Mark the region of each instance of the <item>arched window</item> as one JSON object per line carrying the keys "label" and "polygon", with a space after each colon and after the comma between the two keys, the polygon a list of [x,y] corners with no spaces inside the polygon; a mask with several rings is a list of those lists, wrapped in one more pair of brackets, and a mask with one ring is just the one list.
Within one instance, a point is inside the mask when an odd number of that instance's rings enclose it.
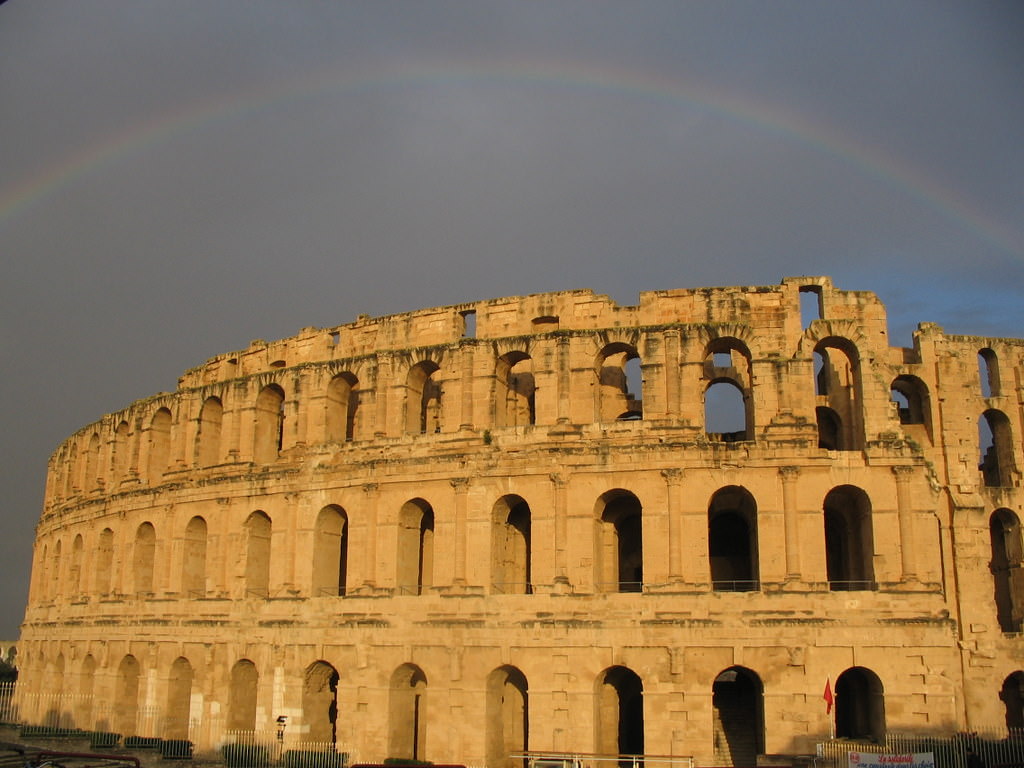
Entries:
{"label": "arched window", "polygon": [[532,592],[531,575],[531,511],[527,503],[518,495],[503,496],[494,506],[492,513],[492,591],[505,594],[528,594]]}
{"label": "arched window", "polygon": [[83,491],[91,491],[98,487],[99,483],[98,469],[99,465],[100,439],[98,433],[93,433],[90,438],[85,460],[84,478],[82,484]]}
{"label": "arched window", "polygon": [[116,694],[114,698],[114,730],[126,737],[137,734],[137,718],[140,668],[137,660],[132,655],[128,655],[123,658],[118,667],[116,683]]}
{"label": "arched window", "polygon": [[980,470],[983,476],[984,485],[990,487],[1010,487],[1013,483],[1012,479],[1015,468],[1012,431],[1008,418],[1000,410],[990,409],[985,411],[979,419]]}
{"label": "arched window", "polygon": [[1020,522],[1016,514],[1008,509],[998,509],[990,517],[990,537],[991,555],[990,568],[994,584],[994,596],[998,622],[1003,632],[1012,633],[1021,631],[1024,614],[1024,575],[1021,568],[1022,555]]}
{"label": "arched window", "polygon": [[502,666],[492,671],[487,681],[486,722],[486,764],[494,768],[521,768],[523,761],[514,759],[509,755],[524,753],[529,748],[528,683],[520,669],[510,666]]}
{"label": "arched window", "polygon": [[114,434],[114,473],[115,481],[121,481],[126,477],[130,464],[129,426],[127,422],[121,421],[117,427]]}
{"label": "arched window", "polygon": [[138,595],[152,595],[154,588],[154,566],[156,543],[156,536],[154,526],[148,522],[143,522],[137,529],[134,543],[133,562],[134,590]]}
{"label": "arched window", "polygon": [[339,674],[333,666],[323,661],[316,661],[305,670],[302,704],[303,721],[308,730],[304,738],[309,741],[321,744],[328,743],[333,745],[336,741],[336,730],[338,711],[337,694]]}
{"label": "arched window", "polygon": [[406,431],[415,434],[433,434],[442,432],[442,390],[436,376],[439,366],[432,361],[422,361],[411,368],[407,380],[406,417]]}
{"label": "arched window", "polygon": [[245,524],[246,544],[245,585],[246,597],[267,597],[269,593],[272,529],[271,519],[263,511],[257,510],[248,517]]}
{"label": "arched window", "polygon": [[207,524],[203,518],[195,515],[186,526],[183,552],[182,573],[182,590],[189,598],[200,598],[206,595]]}
{"label": "arched window", "polygon": [[709,439],[715,442],[735,442],[749,439],[746,426],[746,417],[743,393],[733,380],[718,380],[711,383],[705,392],[704,402],[705,410],[705,431]]}
{"label": "arched window", "polygon": [[510,352],[499,358],[496,365],[495,417],[494,422],[496,427],[532,425],[536,423],[535,408],[535,384],[532,369],[532,360],[525,352]]}
{"label": "arched window", "polygon": [[733,442],[753,439],[753,415],[751,407],[752,381],[749,350],[743,342],[733,337],[720,337],[709,342],[705,350],[703,376],[706,385],[704,394],[705,432],[710,440],[718,442]]}
{"label": "arched window", "polygon": [[998,696],[1003,703],[1005,711],[1005,723],[1008,730],[1018,731],[1024,727],[1024,672],[1016,671],[1005,678]]}
{"label": "arched window", "polygon": [[114,549],[114,532],[109,528],[105,528],[100,532],[96,553],[96,561],[94,567],[95,591],[98,595],[103,596],[111,592],[112,588],[111,580]]}
{"label": "arched window", "polygon": [[67,453],[67,461],[63,468],[64,476],[64,490],[63,494],[65,498],[70,497],[77,489],[76,478],[78,457],[77,446],[73,443],[70,447]]}
{"label": "arched window", "polygon": [[254,460],[258,463],[270,463],[276,460],[283,446],[284,422],[284,392],[277,384],[271,384],[263,388],[257,397],[255,411],[254,454]]}
{"label": "arched window", "polygon": [[93,730],[95,726],[93,714],[93,700],[95,684],[95,677],[96,663],[95,659],[91,654],[87,654],[83,659],[80,670],[74,714],[74,726],[83,730]]}
{"label": "arched window", "polygon": [[759,677],[751,670],[741,667],[731,667],[721,672],[715,679],[712,688],[713,724],[716,765],[752,766],[757,764],[757,756],[764,752],[763,686]]}
{"label": "arched window", "polygon": [[245,659],[241,659],[233,666],[231,671],[227,719],[227,729],[235,731],[251,731],[256,729],[256,722],[258,687],[258,676],[256,668],[252,661]]}
{"label": "arched window", "polygon": [[357,378],[351,373],[345,372],[333,377],[328,386],[326,409],[326,440],[336,442],[353,441],[357,434],[357,417],[359,412],[360,398]]}
{"label": "arched window", "polygon": [[595,752],[600,754],[639,755],[644,754],[644,713],[642,680],[634,671],[622,666],[614,666],[604,671],[597,679],[595,724],[596,738]]}
{"label": "arched window", "polygon": [[150,423],[149,438],[149,446],[147,476],[150,483],[156,483],[160,481],[168,466],[170,450],[170,433],[172,417],[170,411],[166,408],[160,408],[154,415]]}
{"label": "arched window", "polygon": [[708,520],[709,555],[712,585],[715,591],[757,591],[760,587],[759,578],[757,538],[757,517],[755,501],[747,490],[738,486],[728,486],[716,492],[709,503]]}
{"label": "arched window", "polygon": [[641,419],[643,412],[642,397],[642,383],[640,373],[640,358],[636,348],[628,344],[617,342],[605,346],[598,355],[595,362],[595,409],[597,421],[606,422],[618,419]]}
{"label": "arched window", "polygon": [[388,755],[393,758],[412,760],[427,760],[426,744],[427,730],[426,694],[427,690],[427,680],[423,672],[418,666],[411,664],[403,664],[393,673],[390,684],[389,707],[389,732]]}
{"label": "arched window", "polygon": [[79,534],[74,537],[71,552],[71,556],[68,571],[66,594],[73,599],[84,592],[82,565],[84,554],[84,544],[83,537]]}
{"label": "arched window", "polygon": [[197,438],[197,462],[199,466],[206,467],[218,464],[221,460],[221,438],[223,414],[223,405],[218,397],[209,397],[204,402],[200,411]]}
{"label": "arched window", "polygon": [[396,584],[399,594],[421,594],[433,584],[433,559],[434,513],[432,507],[425,500],[418,498],[406,502],[400,511],[399,520]]}
{"label": "arched window", "polygon": [[595,557],[596,579],[600,588],[606,591],[631,592],[641,592],[643,587],[643,555],[642,508],[639,499],[627,490],[615,489],[602,495],[597,502],[597,536]]}
{"label": "arched window", "polygon": [[844,738],[869,740],[880,744],[884,742],[886,729],[885,722],[884,693],[882,683],[875,673],[863,667],[852,667],[843,672],[836,680],[835,691],[835,732],[837,737]]}
{"label": "arched window", "polygon": [[[920,378],[910,375],[901,375],[892,382],[891,388],[892,400],[896,403],[900,423],[911,437],[921,437],[931,441],[931,410],[927,385]],[[913,428],[919,425],[918,430]]]}
{"label": "arched window", "polygon": [[348,549],[348,519],[344,509],[335,505],[329,505],[321,510],[315,523],[314,536],[312,596],[343,596],[346,592]]}
{"label": "arched window", "polygon": [[1000,395],[1000,380],[997,354],[990,348],[982,348],[978,353],[979,376],[981,393],[984,398],[996,397]]}
{"label": "arched window", "polygon": [[834,337],[821,340],[815,347],[815,390],[817,398],[817,405],[829,408],[836,415],[836,422],[840,430],[835,450],[861,450],[864,438],[863,417],[863,401],[858,350],[849,340]]}
{"label": "arched window", "polygon": [[175,739],[188,739],[189,735],[191,697],[194,673],[190,663],[185,657],[179,657],[172,664],[168,680],[166,711],[164,721],[163,734],[164,738]]}
{"label": "arched window", "polygon": [[873,530],[871,504],[867,494],[854,486],[845,485],[832,489],[823,502],[827,577],[832,591],[868,590],[878,589],[874,580],[873,561]]}
{"label": "arched window", "polygon": [[837,412],[826,406],[816,406],[816,417],[818,432],[818,447],[829,450],[842,450],[842,441],[843,431],[841,422]]}
{"label": "arched window", "polygon": [[48,587],[49,598],[54,599],[62,596],[61,586],[61,576],[64,565],[63,558],[63,545],[60,539],[55,544],[53,549],[50,576],[50,583]]}

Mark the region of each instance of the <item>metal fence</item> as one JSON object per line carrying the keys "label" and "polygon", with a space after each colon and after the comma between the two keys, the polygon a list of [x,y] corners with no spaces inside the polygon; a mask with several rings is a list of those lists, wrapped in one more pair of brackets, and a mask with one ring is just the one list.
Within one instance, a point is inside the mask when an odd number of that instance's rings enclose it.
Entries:
{"label": "metal fence", "polygon": [[679,756],[587,753],[577,752],[556,752],[528,751],[509,755],[512,760],[523,760],[527,768],[693,768],[693,758],[689,756]]}
{"label": "metal fence", "polygon": [[816,764],[818,768],[846,768],[848,764],[848,752],[899,754],[922,753],[933,752],[936,768],[966,768],[968,749],[976,752],[986,768],[1013,768],[1024,767],[1024,730],[1017,729],[1003,730],[992,729],[957,734],[950,737],[938,737],[893,733],[887,734],[883,744],[872,742],[848,739],[834,739],[818,744]]}

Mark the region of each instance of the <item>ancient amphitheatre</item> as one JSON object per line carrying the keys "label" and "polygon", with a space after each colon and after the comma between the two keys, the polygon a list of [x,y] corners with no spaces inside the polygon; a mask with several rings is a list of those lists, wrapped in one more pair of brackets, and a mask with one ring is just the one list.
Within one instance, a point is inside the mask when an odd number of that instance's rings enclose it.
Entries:
{"label": "ancient amphitheatre", "polygon": [[[910,347],[889,346],[885,309],[872,293],[839,290],[826,278],[802,277],[771,286],[652,291],[627,307],[585,290],[491,300],[358,320],[221,355],[183,374],[175,391],[141,399],[84,427],[59,445],[51,460],[20,647],[22,717],[120,733],[192,739],[201,751],[241,735],[274,740],[280,717],[286,743],[325,742],[369,762],[390,756],[505,767],[522,751],[693,756],[698,765],[752,765],[756,755],[807,753],[829,735],[880,739],[887,730],[937,734],[1024,725],[1021,550],[1022,340],[948,335],[935,324],[920,324]],[[821,695],[827,680],[838,697],[830,716]]]}

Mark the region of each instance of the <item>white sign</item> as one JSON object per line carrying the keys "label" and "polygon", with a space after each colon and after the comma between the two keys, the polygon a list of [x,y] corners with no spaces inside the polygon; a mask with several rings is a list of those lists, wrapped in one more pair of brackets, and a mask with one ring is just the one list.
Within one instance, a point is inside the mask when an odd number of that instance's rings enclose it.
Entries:
{"label": "white sign", "polygon": [[936,768],[933,752],[906,754],[887,754],[858,752],[850,751],[848,755],[848,768]]}

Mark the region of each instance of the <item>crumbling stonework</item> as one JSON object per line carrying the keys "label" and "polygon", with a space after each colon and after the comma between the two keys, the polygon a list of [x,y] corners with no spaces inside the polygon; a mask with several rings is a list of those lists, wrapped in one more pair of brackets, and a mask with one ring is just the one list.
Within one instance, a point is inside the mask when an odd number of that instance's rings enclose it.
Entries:
{"label": "crumbling stonework", "polygon": [[[278,716],[287,717],[286,738],[335,743],[366,761],[392,756],[506,766],[509,754],[526,750],[693,755],[699,764],[751,764],[755,754],[806,753],[831,730],[822,695],[827,679],[837,695],[837,735],[880,738],[886,729],[927,734],[1024,723],[1021,560],[1023,341],[947,335],[935,324],[920,325],[911,348],[889,347],[884,308],[872,293],[840,291],[826,278],[790,278],[777,286],[655,291],[641,294],[639,305],[625,308],[587,290],[508,298],[357,321],[215,357],[181,377],[177,391],[140,400],[71,435],[52,457],[19,656],[23,712],[41,719],[44,699],[74,726],[221,744],[230,730],[273,733]],[[801,314],[802,293],[818,311]]]}

